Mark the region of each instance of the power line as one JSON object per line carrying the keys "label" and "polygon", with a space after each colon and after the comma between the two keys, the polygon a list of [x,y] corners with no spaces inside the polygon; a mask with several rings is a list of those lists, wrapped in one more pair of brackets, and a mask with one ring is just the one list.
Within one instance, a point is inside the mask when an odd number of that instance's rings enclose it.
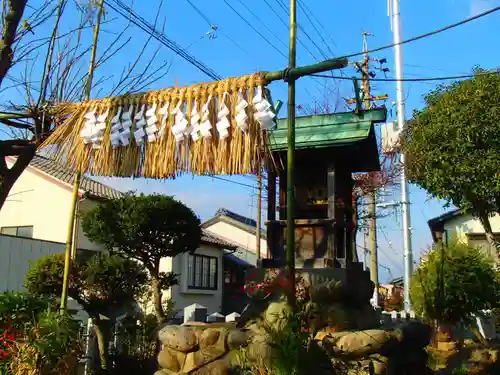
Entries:
{"label": "power line", "polygon": [[[323,51],[304,29],[301,24],[300,25],[297,21],[297,28],[304,33],[304,34],[310,41],[318,50],[320,52],[324,59],[328,59],[328,57]],[[279,2],[278,3],[288,16],[290,15],[289,11],[285,4],[284,4],[282,0],[276,0]]]}
{"label": "power line", "polygon": [[[242,0],[237,0],[245,9],[265,27],[267,31],[269,31],[272,35],[276,36],[274,32],[261,20],[259,16],[254,13],[249,7],[242,2]],[[276,38],[285,48],[289,48],[288,47],[280,38],[276,37]]]}
{"label": "power line", "polygon": [[239,182],[230,180],[225,178],[213,175],[204,175],[204,177],[208,177],[210,178],[219,180],[238,185],[245,187],[251,188],[252,189],[256,189],[257,187],[255,186]]}
{"label": "power line", "polygon": [[202,11],[201,13],[201,10],[193,4],[190,0],[186,0],[197,13],[208,23],[210,27],[214,25]]}
{"label": "power line", "polygon": [[210,27],[216,29],[214,30],[218,31],[226,38],[238,48],[246,54],[251,57],[253,56],[238,43],[232,38],[211,21],[197,6],[193,4],[194,3],[190,0],[186,0],[197,13],[207,22]]}
{"label": "power line", "polygon": [[[417,78],[406,78],[402,79],[390,78],[379,79],[375,78],[370,78],[370,81],[389,82],[396,82],[400,81],[413,82],[438,81],[451,80],[471,78],[484,75],[500,74],[500,69],[491,71],[475,73],[475,74],[462,75],[452,76],[439,77]],[[323,74],[313,74],[312,76],[324,78],[330,78],[348,80],[353,80],[357,78],[338,76],[334,76]]]}
{"label": "power line", "polygon": [[272,43],[262,34],[244,17],[231,5],[229,3],[227,0],[224,0],[225,4],[235,13],[250,27],[264,40],[275,50],[280,54],[286,59],[288,59],[288,57]]}
{"label": "power line", "polygon": [[[138,15],[129,7],[119,0],[106,0],[105,3],[112,9],[123,17],[127,19],[132,23],[151,36],[195,67],[214,80],[222,80],[222,77],[199,60],[187,53],[187,51],[172,40],[168,38],[162,33],[157,30],[154,26],[149,23],[142,17]],[[114,5],[111,4],[113,1]]]}
{"label": "power line", "polygon": [[402,41],[399,43],[394,43],[369,50],[355,53],[338,57],[340,59],[347,59],[353,57],[364,55],[366,53],[372,53],[381,51],[387,49],[391,48],[397,45],[401,45],[405,44],[425,38],[431,36],[435,35],[448,30],[468,23],[493,13],[500,10],[500,6],[496,7],[484,12],[452,24],[433,31],[428,32]]}
{"label": "power line", "polygon": [[[320,27],[329,38],[334,46],[337,47],[338,47],[337,45],[324,26],[314,14],[307,6],[308,5],[304,5],[309,12],[310,12],[311,16],[314,20]],[[328,48],[328,44],[325,41],[325,43],[327,46]],[[299,4],[303,1],[299,0]],[[315,26],[314,24],[313,26]],[[315,28],[316,30],[316,27]],[[333,53],[332,54],[333,56]]]}
{"label": "power line", "polygon": [[[314,15],[307,6],[305,3],[304,6],[302,1],[298,0],[298,4],[299,8],[301,8],[303,12],[313,27],[316,32],[319,36],[327,48],[329,52],[332,57],[335,55],[332,51],[329,45],[319,31],[311,17],[314,17]],[[311,14],[311,16],[310,17],[308,13],[307,14],[306,7]],[[318,22],[319,24],[319,22],[316,18],[316,22]]]}
{"label": "power line", "polygon": [[[264,1],[281,22],[287,29],[288,31],[289,26],[282,18],[269,2],[268,0],[264,0]],[[303,42],[299,36],[297,36],[297,40],[304,49],[312,56],[314,60],[319,61],[314,54],[310,50]],[[285,10],[285,14],[287,12],[287,8],[283,8],[283,3],[279,5]],[[297,26],[299,25],[297,22]]]}

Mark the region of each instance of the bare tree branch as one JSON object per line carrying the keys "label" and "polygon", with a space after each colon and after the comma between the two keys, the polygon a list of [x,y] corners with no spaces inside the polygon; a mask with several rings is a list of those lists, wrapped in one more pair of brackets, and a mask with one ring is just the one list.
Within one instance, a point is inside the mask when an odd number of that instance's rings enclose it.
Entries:
{"label": "bare tree branch", "polygon": [[16,40],[16,32],[24,12],[27,0],[8,0],[8,11],[6,12],[4,20],[2,40],[0,42],[0,86],[8,71],[12,65],[13,59],[13,46]]}

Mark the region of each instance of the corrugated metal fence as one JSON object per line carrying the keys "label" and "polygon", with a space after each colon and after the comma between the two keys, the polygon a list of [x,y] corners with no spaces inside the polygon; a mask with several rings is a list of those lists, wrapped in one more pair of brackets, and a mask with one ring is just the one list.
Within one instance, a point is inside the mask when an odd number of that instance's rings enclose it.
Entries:
{"label": "corrugated metal fence", "polygon": [[[16,292],[23,291],[24,279],[31,263],[46,256],[65,252],[65,244],[61,243],[41,240],[28,238],[5,235],[0,235],[0,293],[10,291]],[[91,250],[80,250],[79,248],[78,253],[89,253]]]}
{"label": "corrugated metal fence", "polygon": [[0,292],[13,291],[23,291],[24,278],[32,262],[49,255],[60,253],[64,253],[65,249],[65,244],[32,239],[5,235],[0,235]]}

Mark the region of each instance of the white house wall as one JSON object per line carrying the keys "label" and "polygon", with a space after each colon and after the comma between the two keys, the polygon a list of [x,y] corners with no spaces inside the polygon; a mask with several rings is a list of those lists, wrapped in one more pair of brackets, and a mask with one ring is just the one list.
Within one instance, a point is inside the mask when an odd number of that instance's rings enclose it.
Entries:
{"label": "white house wall", "polygon": [[[38,239],[63,243],[66,243],[72,195],[71,188],[65,188],[48,176],[43,177],[29,167],[21,175],[12,188],[6,202],[0,211],[0,227],[15,226],[33,226],[33,238]],[[85,236],[80,226],[78,237],[78,248],[93,250],[101,250],[100,246],[91,243]]]}
{"label": "white house wall", "polygon": [[[455,234],[459,240],[463,241],[467,241],[467,233],[484,234],[484,229],[482,225],[479,220],[471,215],[462,215],[464,216],[459,216],[447,221],[444,226],[444,228],[447,234],[447,239],[450,240]],[[495,234],[500,232],[500,216],[496,215],[490,218],[490,222],[492,230]]]}
{"label": "white house wall", "polygon": [[222,306],[223,282],[223,253],[222,249],[206,244],[202,244],[200,248],[196,250],[196,254],[217,257],[217,290],[193,290],[187,288],[187,279],[188,271],[187,254],[181,254],[173,258],[167,258],[163,259],[160,265],[160,271],[165,272],[173,272],[179,274],[179,284],[172,287],[168,294],[163,293],[165,298],[170,297],[174,302],[174,308],[177,310],[182,310],[186,307],[195,303],[205,306],[209,314],[216,312],[221,312]]}
{"label": "white house wall", "polygon": [[[242,247],[246,248],[252,252],[256,253],[256,238],[255,234],[249,233],[232,225],[222,221],[219,221],[205,228],[207,230]],[[260,253],[262,258],[267,258],[267,243],[266,239],[261,238],[261,249]]]}
{"label": "white house wall", "polygon": [[[469,233],[480,234],[484,234],[485,232],[483,227],[479,220],[471,215],[462,215],[449,220],[443,225],[446,232],[447,240],[450,241],[455,236],[460,241],[477,247],[482,249],[491,256],[494,256],[494,251],[485,239],[473,239],[468,240],[467,235]],[[500,215],[496,215],[489,218],[493,233],[500,233]]]}

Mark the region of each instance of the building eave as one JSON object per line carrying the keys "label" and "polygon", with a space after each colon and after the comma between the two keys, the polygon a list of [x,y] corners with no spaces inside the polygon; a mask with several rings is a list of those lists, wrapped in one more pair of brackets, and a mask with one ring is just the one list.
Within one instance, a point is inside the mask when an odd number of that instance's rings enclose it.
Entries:
{"label": "building eave", "polygon": [[226,240],[202,228],[202,230],[201,243],[217,247],[221,249],[225,249],[233,251],[235,251],[238,247],[239,246]]}
{"label": "building eave", "polygon": [[[256,235],[256,231],[257,229],[249,225],[244,224],[238,221],[226,216],[216,216],[202,223],[202,228],[207,229],[211,226],[219,222],[223,222],[227,224],[231,225],[246,232],[250,234]],[[266,233],[261,230],[261,239],[266,240],[267,238]]]}
{"label": "building eave", "polygon": [[457,209],[445,213],[434,218],[428,220],[427,222],[431,232],[433,232],[437,230],[442,230],[442,228],[446,222],[460,216],[464,215],[463,211],[459,209]]}

